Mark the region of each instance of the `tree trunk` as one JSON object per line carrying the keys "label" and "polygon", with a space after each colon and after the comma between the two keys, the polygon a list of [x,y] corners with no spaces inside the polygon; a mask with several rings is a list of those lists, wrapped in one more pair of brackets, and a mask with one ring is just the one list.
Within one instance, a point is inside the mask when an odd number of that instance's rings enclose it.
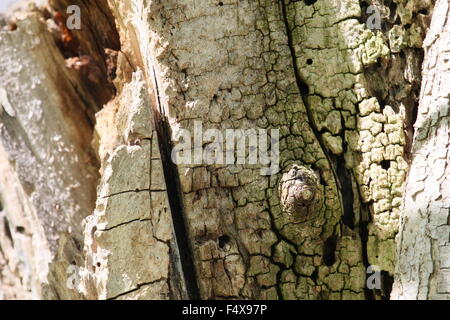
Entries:
{"label": "tree trunk", "polygon": [[[64,1],[49,0],[8,12],[0,35],[0,196],[0,295],[4,298],[75,299],[389,299],[395,274],[394,298],[449,298],[448,263],[448,93],[446,87],[448,27],[448,1],[438,1],[432,26],[428,29],[434,6],[434,0],[343,0],[339,1],[235,0],[136,0]],[[66,10],[76,4],[81,10],[81,29],[67,28],[75,16]],[[379,271],[380,285],[369,286],[370,269]]]}
{"label": "tree trunk", "polygon": [[450,50],[449,46],[450,32],[449,5],[447,0],[438,0],[430,29],[424,43],[425,51],[425,60],[423,66],[423,81],[412,149],[413,157],[406,186],[402,215],[402,221],[399,236],[399,248],[395,287],[392,298],[401,299],[450,299],[450,200],[449,127],[449,107],[450,89],[448,85],[450,78]]}

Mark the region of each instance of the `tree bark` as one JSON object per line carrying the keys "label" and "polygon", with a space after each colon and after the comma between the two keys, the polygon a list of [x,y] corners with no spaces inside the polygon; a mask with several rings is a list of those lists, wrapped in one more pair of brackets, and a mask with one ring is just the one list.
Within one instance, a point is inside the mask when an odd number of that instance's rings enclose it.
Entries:
{"label": "tree bark", "polygon": [[[52,1],[10,12],[0,33],[0,159],[0,292],[4,298],[90,299],[389,299],[395,274],[394,298],[448,298],[448,181],[448,93],[444,85],[447,76],[448,0],[439,1],[429,30],[435,1],[371,0],[314,1],[260,0],[237,1],[144,0]],[[191,161],[174,161],[173,151],[197,137],[200,129],[224,135],[229,129],[269,133],[269,155],[279,154],[279,170],[265,170],[267,163],[249,164],[251,152],[234,164],[209,163],[202,152],[218,143],[210,136],[190,145]],[[81,7],[81,30],[70,30],[65,27],[68,5]],[[373,289],[366,284],[368,266],[378,265],[382,286]],[[374,7],[381,17],[381,30],[368,29]],[[224,156],[228,155],[230,145],[223,143]]]}
{"label": "tree bark", "polygon": [[450,220],[450,185],[449,144],[449,104],[450,90],[447,84],[450,78],[449,49],[450,25],[448,0],[437,2],[430,29],[424,43],[425,51],[425,60],[423,66],[423,80],[417,120],[415,124],[415,133],[412,150],[413,157],[406,186],[402,215],[402,221],[399,236],[398,260],[396,275],[395,289],[392,296],[396,299],[450,299],[450,246],[449,242]]}

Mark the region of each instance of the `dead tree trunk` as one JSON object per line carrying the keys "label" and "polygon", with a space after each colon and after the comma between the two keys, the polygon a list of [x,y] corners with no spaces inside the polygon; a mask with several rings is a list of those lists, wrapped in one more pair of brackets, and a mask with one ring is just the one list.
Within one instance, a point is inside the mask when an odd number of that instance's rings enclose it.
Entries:
{"label": "dead tree trunk", "polygon": [[449,2],[445,0],[438,0],[430,28],[424,43],[425,51],[425,60],[423,66],[423,80],[412,151],[412,161],[406,186],[399,237],[399,246],[395,288],[392,298],[401,299],[450,299],[450,180],[449,145],[450,141],[449,128],[450,121],[449,110],[450,86],[450,19]]}
{"label": "dead tree trunk", "polygon": [[[137,0],[63,1],[53,1],[9,14],[0,36],[0,162],[0,193],[3,206],[0,215],[0,290],[4,298],[91,299],[374,299],[389,298],[396,264],[399,276],[407,274],[402,265],[404,251],[411,247],[405,234],[410,226],[402,219],[402,248],[397,255],[395,239],[399,229],[401,209],[408,216],[409,188],[404,198],[404,184],[412,153],[419,151],[420,129],[413,138],[421,83],[422,47],[435,1],[342,0],[290,1],[279,0],[241,1]],[[445,96],[422,88],[423,115],[435,120],[419,126],[439,128],[425,133],[432,143],[447,130],[447,113],[429,109],[427,100]],[[446,76],[444,67],[433,69],[432,58],[445,51],[444,36],[429,45],[425,66],[426,85]],[[80,7],[81,29],[67,28],[67,9],[71,4]],[[366,286],[367,270],[370,265],[379,267],[382,286]],[[444,174],[446,155],[435,152],[436,166],[428,169]],[[432,205],[448,201],[443,197],[429,200]],[[410,295],[399,286],[398,297]],[[430,241],[434,250],[444,243]],[[413,157],[413,166],[426,161]]]}

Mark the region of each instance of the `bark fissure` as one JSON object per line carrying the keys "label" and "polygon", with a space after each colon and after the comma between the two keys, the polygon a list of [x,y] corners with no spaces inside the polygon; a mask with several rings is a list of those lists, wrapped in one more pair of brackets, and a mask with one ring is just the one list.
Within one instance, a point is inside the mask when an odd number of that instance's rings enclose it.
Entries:
{"label": "bark fissure", "polygon": [[157,110],[154,110],[156,131],[158,135],[159,146],[163,168],[172,220],[175,236],[179,251],[179,256],[188,296],[191,299],[198,299],[200,298],[193,252],[191,248],[189,236],[185,218],[185,213],[183,209],[182,196],[177,166],[173,163],[171,154],[173,147],[171,141],[171,131],[164,114],[161,113],[163,110],[161,105],[158,81],[154,73],[155,89],[157,104]]}
{"label": "bark fissure", "polygon": [[150,286],[157,283],[168,280],[164,278],[162,278],[160,279],[146,283],[138,284],[136,288],[130,290],[119,294],[106,300],[115,300],[119,298],[123,297],[139,290],[146,286]]}

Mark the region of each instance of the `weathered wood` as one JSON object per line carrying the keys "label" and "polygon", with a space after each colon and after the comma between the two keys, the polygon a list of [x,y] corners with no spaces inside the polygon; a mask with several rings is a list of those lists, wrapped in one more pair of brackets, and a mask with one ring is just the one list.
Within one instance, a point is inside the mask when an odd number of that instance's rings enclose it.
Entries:
{"label": "weathered wood", "polygon": [[[435,1],[368,1],[349,0],[286,1],[141,0],[51,1],[46,8],[32,7],[15,12],[15,21],[0,32],[0,190],[3,206],[0,215],[0,290],[7,299],[16,297],[88,299],[373,299],[388,298],[397,261],[397,283],[394,297],[447,297],[445,275],[447,251],[444,241],[447,201],[444,194],[448,155],[448,108],[432,109],[434,99],[441,106],[449,93],[438,83],[446,81],[446,30],[438,38],[439,18],[429,30],[421,102],[415,136],[413,126],[421,84],[422,46]],[[416,251],[409,232],[418,226],[409,217],[422,194],[428,207],[419,225],[424,244]],[[69,30],[64,26],[68,4],[81,7],[81,30]],[[366,269],[376,264],[382,272],[383,287],[372,290],[366,287]],[[382,30],[371,30],[365,24],[371,17],[366,5],[373,5],[380,13]],[[258,142],[242,154],[226,132],[235,134],[243,134],[242,143]],[[404,284],[417,272],[424,289],[415,295]],[[411,170],[405,196],[403,188],[412,154],[412,170],[424,172],[415,182]],[[419,182],[433,185],[429,192],[412,191]],[[442,256],[441,264],[430,265],[430,253]],[[402,229],[399,252],[394,241],[400,224]],[[410,269],[405,263],[418,253]]]}
{"label": "weathered wood", "polygon": [[41,12],[34,9],[29,13],[25,13],[18,17],[13,30],[0,31],[0,95],[2,108],[0,125],[1,145],[1,165],[0,184],[3,206],[0,242],[9,270],[20,280],[26,293],[23,297],[40,298],[81,298],[80,294],[67,288],[67,269],[70,263],[84,263],[81,252],[84,240],[82,222],[85,217],[92,213],[96,198],[96,188],[98,176],[98,163],[91,145],[93,128],[92,117],[100,108],[90,87],[75,70],[67,68],[63,56],[60,52]]}
{"label": "weathered wood", "polygon": [[449,151],[450,139],[450,86],[450,12],[448,0],[438,0],[431,25],[424,43],[425,51],[425,60],[423,66],[423,80],[417,119],[414,126],[416,130],[412,148],[412,160],[405,191],[402,210],[395,283],[392,299],[450,299],[450,238],[450,155]]}

